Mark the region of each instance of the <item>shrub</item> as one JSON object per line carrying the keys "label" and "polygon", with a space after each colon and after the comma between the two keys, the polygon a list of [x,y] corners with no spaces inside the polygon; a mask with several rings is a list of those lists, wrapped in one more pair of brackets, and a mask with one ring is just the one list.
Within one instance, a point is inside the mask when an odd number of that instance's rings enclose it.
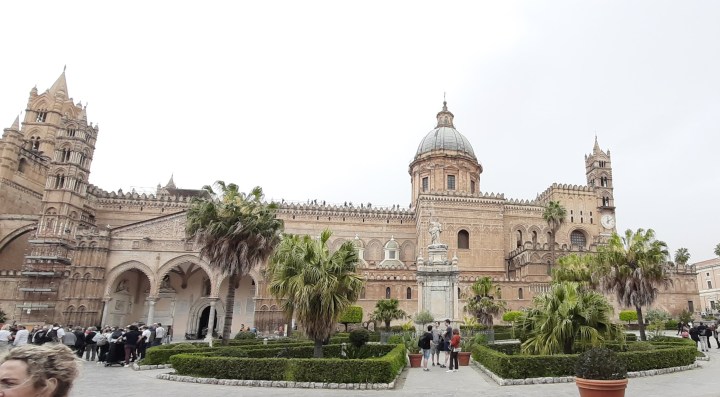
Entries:
{"label": "shrub", "polygon": [[627,375],[627,369],[623,363],[618,359],[617,353],[609,349],[602,347],[591,349],[579,355],[575,365],[575,376],[583,379],[604,380],[626,379]]}
{"label": "shrub", "polygon": [[389,337],[387,343],[393,345],[400,344],[404,344],[403,335],[401,334],[396,334]]}
{"label": "shrub", "polygon": [[434,322],[434,318],[430,312],[426,310],[423,310],[416,315],[413,320],[416,324],[419,324],[423,326],[426,324]]}
{"label": "shrub", "polygon": [[338,323],[341,323],[345,325],[346,332],[348,324],[354,324],[361,323],[363,318],[363,311],[362,307],[353,305],[347,308],[343,313],[338,320]]}
{"label": "shrub", "polygon": [[508,322],[512,322],[510,323],[517,321],[523,314],[523,312],[519,311],[508,311],[503,314],[502,319],[502,320]]}
{"label": "shrub", "polygon": [[256,339],[257,335],[254,333],[247,331],[240,331],[235,335],[234,339],[239,340],[252,339]]}
{"label": "shrub", "polygon": [[665,322],[665,329],[674,330],[676,330],[680,321],[674,319],[670,319]]}
{"label": "shrub", "polygon": [[349,339],[350,343],[354,346],[358,348],[364,346],[369,340],[369,332],[363,328],[359,328],[361,329],[356,329],[350,332]]}
{"label": "shrub", "polygon": [[629,323],[632,321],[638,321],[637,312],[634,310],[624,310],[619,313],[619,319],[622,321]]}

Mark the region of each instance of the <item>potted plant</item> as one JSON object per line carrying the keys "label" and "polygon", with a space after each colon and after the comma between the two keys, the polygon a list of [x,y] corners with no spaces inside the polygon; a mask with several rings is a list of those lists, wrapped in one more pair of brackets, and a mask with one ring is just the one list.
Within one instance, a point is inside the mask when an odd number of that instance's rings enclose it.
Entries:
{"label": "potted plant", "polygon": [[603,347],[591,349],[579,355],[578,359],[575,366],[576,382],[581,397],[624,397],[628,381],[626,368],[614,351]]}
{"label": "potted plant", "polygon": [[421,365],[423,356],[419,347],[418,346],[418,342],[409,331],[408,332],[403,333],[403,342],[405,346],[408,353],[408,357],[411,368],[419,368]]}

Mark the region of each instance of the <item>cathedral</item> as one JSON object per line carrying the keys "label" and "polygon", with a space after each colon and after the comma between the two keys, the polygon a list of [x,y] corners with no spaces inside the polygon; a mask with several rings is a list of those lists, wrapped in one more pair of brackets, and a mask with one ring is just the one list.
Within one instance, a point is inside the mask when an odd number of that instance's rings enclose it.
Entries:
{"label": "cathedral", "polygon": [[[50,88],[41,93],[35,88],[31,89],[23,119],[18,118],[4,131],[0,143],[0,307],[7,315],[7,321],[33,325],[56,322],[66,325],[124,325],[135,322],[159,322],[168,326],[173,338],[200,338],[210,329],[222,329],[227,287],[237,288],[233,323],[234,333],[243,325],[256,327],[260,332],[270,332],[285,323],[277,302],[269,296],[261,265],[234,285],[199,255],[199,247],[185,234],[185,210],[200,190],[178,188],[172,179],[153,194],[105,190],[89,183],[96,141],[100,136],[99,127],[88,121],[86,107],[70,98],[64,71]],[[530,306],[534,296],[547,290],[554,256],[595,251],[615,229],[615,206],[611,155],[596,142],[584,159],[586,185],[553,184],[533,199],[521,200],[483,192],[480,181],[483,170],[470,142],[454,127],[454,116],[444,102],[433,129],[421,138],[416,153],[409,165],[411,201],[409,208],[378,208],[370,204],[280,203],[279,214],[288,233],[317,235],[326,227],[333,231],[331,249],[352,240],[360,252],[359,271],[367,282],[359,301],[367,318],[379,299],[396,298],[409,315],[426,309],[437,319],[462,320],[469,288],[479,277],[490,276],[511,310]],[[663,291],[655,306],[674,314],[700,303],[694,274],[672,271],[673,287]],[[559,201],[568,213],[553,246],[549,226],[541,215],[549,201]]]}

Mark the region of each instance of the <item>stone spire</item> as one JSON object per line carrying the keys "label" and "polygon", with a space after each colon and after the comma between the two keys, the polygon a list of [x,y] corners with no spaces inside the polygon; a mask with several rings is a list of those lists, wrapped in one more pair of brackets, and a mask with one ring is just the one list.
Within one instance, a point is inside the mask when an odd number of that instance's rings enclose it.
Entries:
{"label": "stone spire", "polygon": [[443,107],[442,111],[437,114],[437,124],[436,128],[443,127],[447,127],[454,128],[453,121],[454,116],[447,108],[447,102],[443,100]]}
{"label": "stone spire", "polygon": [[600,147],[598,142],[597,135],[595,135],[595,140],[593,150],[593,154],[597,155],[598,154],[602,153],[602,151]]}
{"label": "stone spire", "polygon": [[174,180],[174,174],[171,174],[171,178],[170,179],[166,185],[165,188],[176,189],[176,186]]}
{"label": "stone spire", "polygon": [[19,131],[20,127],[19,120],[19,114],[14,121],[10,128],[12,130]]}
{"label": "stone spire", "polygon": [[66,97],[69,97],[65,75],[65,67],[62,73],[48,91],[52,94],[57,95],[61,93]]}

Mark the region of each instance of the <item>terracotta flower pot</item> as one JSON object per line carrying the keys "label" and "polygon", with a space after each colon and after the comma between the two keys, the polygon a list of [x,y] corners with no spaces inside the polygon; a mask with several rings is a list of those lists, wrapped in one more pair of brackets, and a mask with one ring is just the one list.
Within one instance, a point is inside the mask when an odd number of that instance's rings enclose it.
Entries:
{"label": "terracotta flower pot", "polygon": [[419,353],[410,353],[408,354],[411,368],[418,368],[421,366],[423,355]]}
{"label": "terracotta flower pot", "polygon": [[575,381],[581,397],[624,397],[628,381],[628,379],[610,380],[594,380],[590,379],[576,378]]}
{"label": "terracotta flower pot", "polygon": [[471,356],[471,352],[458,352],[458,364],[461,366],[469,366]]}

